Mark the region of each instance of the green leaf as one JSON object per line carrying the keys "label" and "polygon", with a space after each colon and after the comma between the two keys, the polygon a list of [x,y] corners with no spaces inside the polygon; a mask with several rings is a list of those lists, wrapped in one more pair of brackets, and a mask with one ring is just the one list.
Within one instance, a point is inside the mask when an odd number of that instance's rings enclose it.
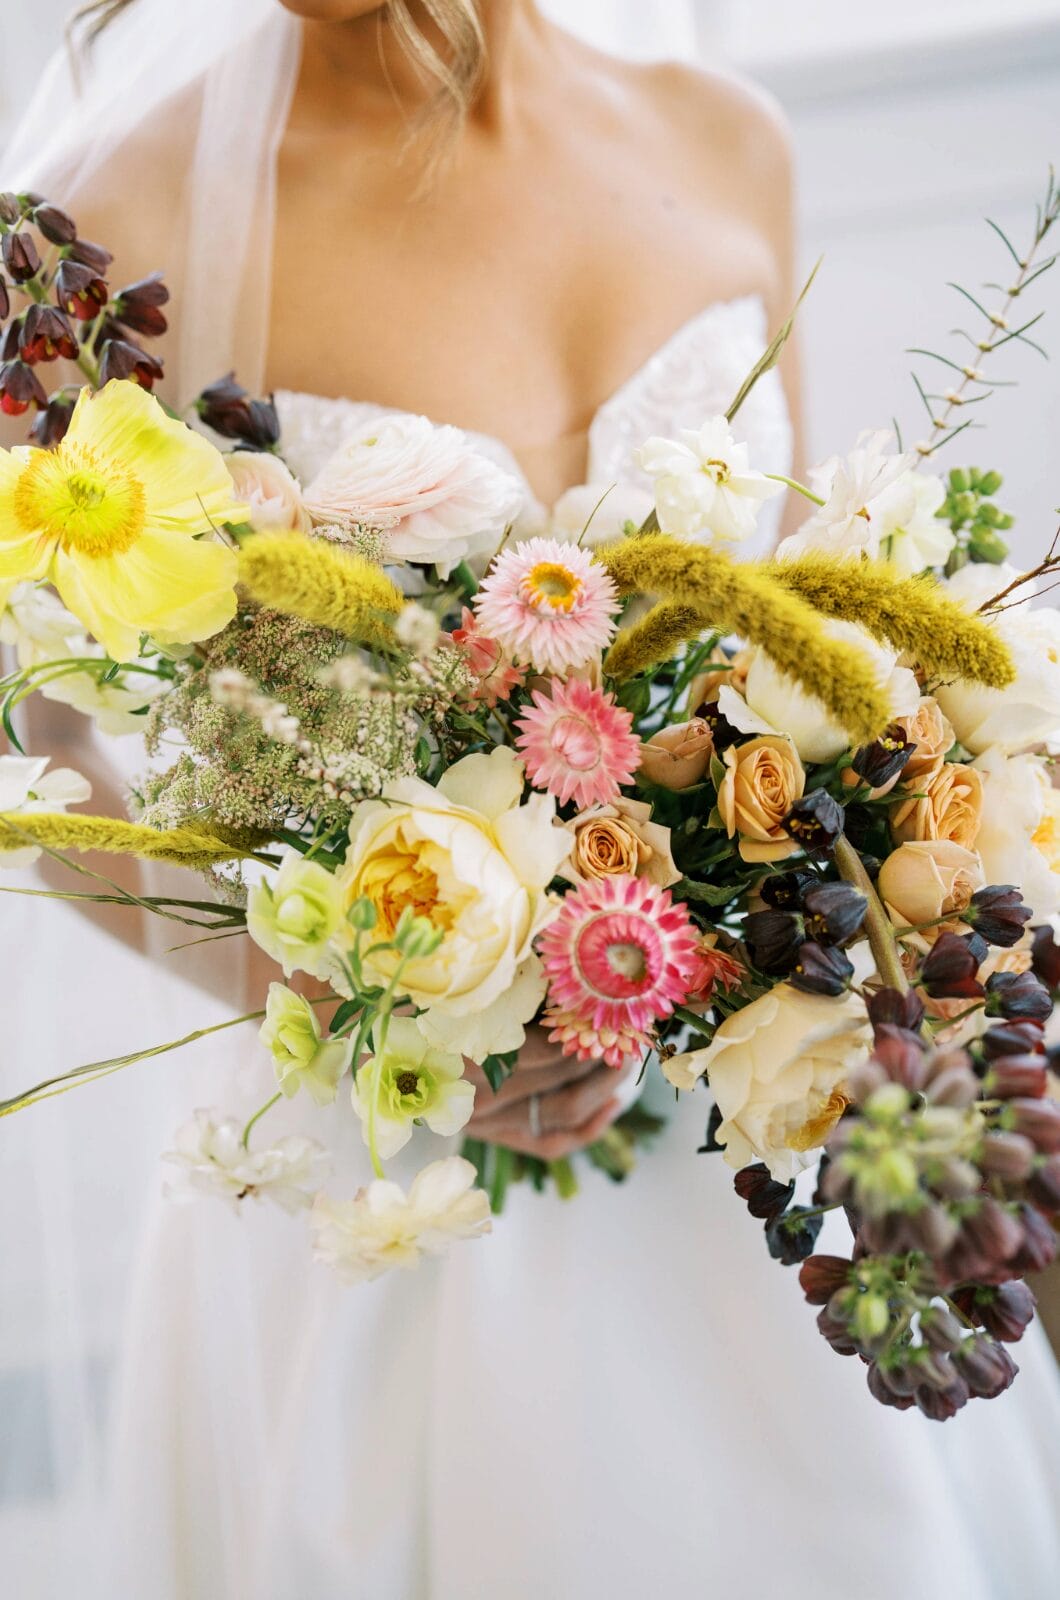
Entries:
{"label": "green leaf", "polygon": [[482,1070],[495,1094],[507,1078],[515,1068],[518,1052],[512,1051],[504,1054],[495,1054],[487,1056],[482,1064]]}
{"label": "green leaf", "polygon": [[675,887],[672,892],[677,899],[703,903],[713,906],[722,906],[729,903],[748,888],[756,880],[753,877],[727,884],[714,884],[683,878]]}

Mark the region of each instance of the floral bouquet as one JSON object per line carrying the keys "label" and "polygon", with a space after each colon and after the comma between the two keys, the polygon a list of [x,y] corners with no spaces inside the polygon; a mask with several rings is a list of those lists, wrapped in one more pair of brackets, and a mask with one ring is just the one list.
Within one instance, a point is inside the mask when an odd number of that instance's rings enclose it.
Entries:
{"label": "floral bouquet", "polygon": [[[458,430],[393,413],[356,430],[306,483],[287,467],[276,409],[226,377],[177,418],[150,393],[162,365],[133,339],[165,331],[161,278],[112,290],[109,254],[35,194],[0,196],[3,411],[34,412],[33,444],[0,453],[0,635],[15,655],[0,688],[12,753],[0,758],[0,847],[5,865],[109,851],[206,873],[211,897],[135,894],[93,871],[83,901],[124,900],[214,937],[249,936],[282,970],[251,1019],[261,1021],[263,1104],[247,1123],[199,1110],[168,1156],[191,1189],[309,1209],[316,1253],[357,1281],[486,1232],[512,1179],[577,1187],[571,1160],[543,1162],[473,1141],[425,1166],[405,1193],[384,1166],[411,1138],[459,1136],[476,1100],[466,1063],[499,1089],[535,1019],[564,1054],[662,1074],[681,1094],[710,1089],[705,1152],[721,1151],[776,1260],[793,1265],[834,1349],[862,1357],[876,1399],[939,1419],[1006,1388],[1017,1371],[1008,1351],[1034,1312],[1024,1275],[1053,1258],[1060,1201],[1060,1107],[1048,1097],[1047,1025],[1060,988],[1060,801],[1048,765],[1060,728],[1060,622],[1027,599],[1060,560],[1054,547],[1030,576],[1007,567],[997,472],[928,469],[987,386],[986,357],[1028,333],[1016,314],[1060,209],[1052,183],[1003,305],[992,313],[945,397],[924,393],[930,432],[910,454],[871,434],[802,485],[751,461],[738,436],[740,406],[791,333],[786,323],[722,415],[642,446],[655,506],[630,520],[592,494],[583,517],[522,526],[520,486]],[[131,820],[66,811],[89,797],[84,779],[21,751],[18,706],[33,692],[77,707],[109,733],[142,732],[149,766],[131,796]],[[326,1153],[307,1137],[269,1138],[267,1111],[285,1096],[327,1105],[350,1096],[375,1178],[346,1199],[325,1195]],[[739,563],[731,553],[785,486],[809,502],[808,519],[769,561]],[[586,1151],[589,1161],[621,1180],[658,1123],[635,1105]],[[6,1113],[170,1047],[157,1045],[128,1057],[76,1067],[2,1103]],[[813,1253],[825,1212],[845,1211],[852,1242],[845,1256]],[[40,379],[59,362],[77,379],[48,393]]]}

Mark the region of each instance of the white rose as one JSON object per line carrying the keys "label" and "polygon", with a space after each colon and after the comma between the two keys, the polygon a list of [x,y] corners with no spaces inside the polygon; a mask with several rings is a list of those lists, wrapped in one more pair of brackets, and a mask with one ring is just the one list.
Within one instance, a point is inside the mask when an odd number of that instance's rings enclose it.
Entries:
{"label": "white rose", "polygon": [[[8,755],[0,755],[0,813],[62,812],[68,805],[86,802],[91,796],[91,785],[82,775],[70,768],[57,768],[48,773],[48,758]],[[34,863],[41,856],[41,850],[32,844],[4,851],[0,855],[0,869],[25,867]]]}
{"label": "white rose", "polygon": [[546,531],[563,542],[576,543],[590,550],[615,542],[623,536],[626,522],[630,522],[639,528],[653,509],[652,496],[646,491],[632,484],[604,484],[581,484],[566,491],[555,504],[550,527]]}
{"label": "white rose", "polygon": [[[998,613],[995,624],[998,634],[1009,648],[1016,674],[1014,681],[1002,690],[963,680],[940,684],[933,692],[961,743],[975,755],[995,746],[1008,755],[1034,744],[1050,741],[1060,733],[1060,613],[1050,607],[1032,608],[1026,600]],[[1011,567],[969,563],[946,582],[948,594],[972,612],[1005,587],[1018,573]]]}
{"label": "white rose", "polygon": [[436,788],[416,778],[397,779],[384,787],[382,799],[362,802],[351,819],[349,851],[338,876],[347,904],[365,897],[376,907],[376,929],[362,937],[364,971],[369,981],[388,984],[400,957],[391,948],[369,954],[371,945],[391,934],[406,906],[444,930],[443,942],[429,957],[408,961],[399,982],[399,991],[425,1010],[418,1023],[432,1045],[482,1061],[487,1054],[519,1048],[525,1027],[543,999],[546,982],[532,942],[559,909],[547,893],[548,885],[569,854],[573,835],[556,823],[554,799],[535,793],[522,805],[524,770],[511,749],[499,746],[489,753],[467,756],[448,769]]}
{"label": "white rose", "polygon": [[284,462],[270,452],[236,450],[226,455],[224,459],[232,480],[236,499],[249,507],[248,522],[258,532],[272,529],[291,530],[308,533],[311,527],[311,520],[303,502],[300,486]]}
{"label": "white rose", "polygon": [[330,457],[305,491],[304,500],[315,522],[353,522],[388,531],[388,560],[436,565],[443,579],[460,563],[492,556],[527,494],[521,483],[476,448],[459,428],[435,425],[425,417],[402,413],[378,418],[366,424]]}
{"label": "white rose", "polygon": [[637,453],[639,466],[654,479],[655,502],[659,524],[662,532],[706,543],[716,540],[738,543],[753,533],[762,502],[783,491],[784,486],[751,469],[747,444],[737,443],[724,416],[710,417],[699,429],[682,429],[677,441],[657,436],[648,439]]}
{"label": "white rose", "polygon": [[1053,790],[1041,759],[1028,755],[1007,759],[995,748],[982,754],[974,764],[983,777],[982,815],[976,845],[988,884],[1014,884],[1034,913],[1036,921],[1048,919],[1060,910],[1060,791]]}
{"label": "white rose", "polygon": [[[832,719],[821,701],[807,692],[797,681],[784,674],[760,647],[751,652],[742,696],[728,684],[719,689],[718,709],[733,726],[743,733],[781,734],[790,738],[804,761],[816,764],[833,760],[850,746],[849,734]],[[856,645],[873,662],[878,682],[888,695],[892,719],[915,712],[920,700],[920,691],[913,671],[897,665],[897,654],[879,643],[856,624],[832,620],[823,625],[830,636]]]}
{"label": "white rose", "polygon": [[873,1033],[863,1001],[852,992],[838,999],[806,994],[784,983],[723,1020],[708,1047],[663,1062],[664,1075],[679,1089],[690,1089],[705,1071],[723,1119],[716,1135],[729,1165],[738,1169],[757,1159],[765,1162],[774,1178],[785,1183],[810,1164],[848,1102],[842,1088],[852,1069],[869,1056]]}

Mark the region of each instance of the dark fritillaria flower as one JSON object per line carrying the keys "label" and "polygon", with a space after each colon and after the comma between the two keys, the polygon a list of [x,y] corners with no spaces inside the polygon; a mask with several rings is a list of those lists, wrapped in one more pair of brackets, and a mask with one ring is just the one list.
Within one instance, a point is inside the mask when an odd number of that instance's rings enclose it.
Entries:
{"label": "dark fritillaria flower", "polygon": [[811,1207],[794,1206],[767,1222],[765,1229],[767,1247],[771,1256],[783,1265],[795,1265],[806,1260],[811,1254],[823,1224],[823,1216],[818,1212],[811,1214]]}
{"label": "dark fritillaria flower", "polygon": [[19,351],[21,358],[30,365],[59,359],[76,360],[79,348],[70,323],[62,311],[49,305],[32,304],[26,312],[21,328]]}
{"label": "dark fritillaria flower", "polygon": [[40,258],[31,234],[23,232],[4,234],[0,246],[4,264],[10,277],[17,283],[25,282],[34,277],[40,266]]}
{"label": "dark fritillaria flower", "polygon": [[254,448],[264,450],[271,449],[278,442],[280,430],[275,407],[271,399],[253,399],[235,380],[232,372],[203,390],[196,402],[197,415],[213,430],[224,437],[236,439]]}
{"label": "dark fritillaria flower", "polygon": [[33,220],[42,234],[50,243],[61,246],[71,245],[77,237],[76,225],[69,215],[48,201],[36,206],[32,214]]}
{"label": "dark fritillaria flower", "polygon": [[851,1334],[847,1324],[834,1318],[827,1306],[820,1311],[816,1320],[818,1328],[833,1350],[842,1355],[855,1355],[859,1353],[857,1344]]}
{"label": "dark fritillaria flower", "polygon": [[1022,1134],[996,1129],[984,1136],[977,1163],[988,1177],[996,1177],[1007,1183],[1023,1183],[1028,1177],[1035,1166],[1036,1152],[1033,1142]]}
{"label": "dark fritillaria flower", "polygon": [[912,990],[905,993],[889,988],[883,988],[867,997],[867,1009],[870,1020],[875,1027],[889,1024],[915,1033],[921,1026],[925,1014],[923,1000]]}
{"label": "dark fritillaria flower", "polygon": [[1044,1051],[1044,1038],[1042,1025],[1033,1019],[1028,1021],[1003,1022],[988,1029],[979,1042],[985,1056],[989,1061],[1001,1056],[1031,1054]]}
{"label": "dark fritillaria flower", "polygon": [[809,1256],[801,1265],[799,1275],[800,1285],[809,1304],[821,1306],[827,1305],[832,1295],[844,1289],[849,1284],[853,1263],[848,1258],[822,1254]]}
{"label": "dark fritillaria flower", "polygon": [[1040,1153],[1048,1155],[1060,1152],[1060,1103],[1051,1099],[1018,1097],[1008,1100],[1005,1108],[1004,1119],[1007,1126],[1031,1140]]}
{"label": "dark fritillaria flower", "polygon": [[1020,1273],[1043,1271],[1056,1258],[1058,1246],[1057,1234],[1051,1224],[1036,1206],[1029,1204],[1022,1204],[1019,1209],[1024,1235],[1022,1246],[1009,1264],[1013,1271]]}
{"label": "dark fritillaria flower", "polygon": [[105,281],[91,267],[69,259],[61,261],[56,274],[54,288],[56,300],[60,307],[79,320],[86,321],[94,319],[107,301],[109,292]]}
{"label": "dark fritillaria flower", "polygon": [[961,1310],[983,1326],[993,1338],[1008,1343],[1019,1341],[1035,1314],[1037,1304],[1035,1295],[1023,1280],[1014,1279],[995,1287],[983,1287],[956,1291],[953,1297]]}
{"label": "dark fritillaria flower", "polygon": [[112,253],[104,247],[91,241],[79,238],[72,243],[68,250],[68,259],[89,268],[98,278],[104,276],[113,259]]}
{"label": "dark fritillaria flower", "polygon": [[789,980],[793,986],[805,992],[836,997],[848,989],[854,974],[853,964],[841,949],[834,947],[824,947],[813,941],[806,941],[799,948],[796,963]]}
{"label": "dark fritillaria flower", "polygon": [[802,917],[795,912],[767,909],[745,915],[742,933],[755,965],[764,973],[779,974],[788,972],[794,964],[805,936]]}
{"label": "dark fritillaria flower", "polygon": [[874,1398],[882,1404],[901,1410],[910,1409],[916,1402],[902,1387],[901,1368],[882,1368],[878,1362],[873,1361],[868,1364],[866,1371],[866,1379],[868,1387]]}
{"label": "dark fritillaria flower", "polygon": [[805,892],[803,903],[807,936],[824,945],[845,944],[855,936],[863,924],[867,903],[865,896],[846,882],[816,884]]}
{"label": "dark fritillaria flower", "polygon": [[1035,1019],[1045,1022],[1051,1014],[1053,1008],[1050,993],[1032,972],[1016,973],[1001,972],[992,974],[987,982],[987,1016],[1001,1015],[1012,1020]]}
{"label": "dark fritillaria flower", "polygon": [[989,1399],[995,1398],[1011,1385],[1019,1369],[1005,1348],[988,1337],[977,1334],[964,1340],[954,1354],[954,1361],[973,1395]]}
{"label": "dark fritillaria flower", "polygon": [[46,406],[39,411],[30,430],[33,442],[43,448],[50,448],[57,444],[65,437],[73,412],[75,401],[73,397],[60,394],[48,400]]}
{"label": "dark fritillaria flower", "polygon": [[0,274],[0,321],[5,320],[10,311],[10,298],[8,288],[5,279]]}
{"label": "dark fritillaria flower", "polygon": [[917,1032],[891,1024],[884,1023],[875,1028],[873,1062],[882,1067],[891,1081],[899,1083],[911,1091],[919,1091],[924,1083],[926,1072],[926,1042]]}
{"label": "dark fritillaria flower", "polygon": [[949,1420],[965,1405],[970,1397],[970,1388],[964,1379],[955,1370],[951,1380],[944,1388],[925,1384],[917,1388],[914,1398],[917,1406],[924,1416],[937,1421]]}
{"label": "dark fritillaria flower", "polygon": [[1039,1099],[1046,1094],[1048,1083],[1047,1068],[1043,1055],[1004,1055],[993,1060],[983,1085],[990,1096],[997,1099]]}
{"label": "dark fritillaria flower", "polygon": [[979,1197],[977,1207],[964,1216],[963,1229],[974,1248],[996,1265],[1005,1265],[1017,1252],[1023,1243],[1023,1229],[1017,1216],[990,1196]]}
{"label": "dark fritillaria flower", "polygon": [[856,750],[851,762],[851,768],[861,780],[872,789],[881,789],[891,782],[904,769],[916,747],[915,741],[906,741],[903,731],[897,725],[893,725],[879,739]]}
{"label": "dark fritillaria flower", "polygon": [[782,1184],[772,1178],[767,1167],[762,1163],[757,1163],[737,1171],[734,1178],[734,1186],[738,1195],[745,1201],[752,1216],[760,1220],[769,1220],[786,1209],[794,1195],[794,1183]]}
{"label": "dark fritillaria flower", "polygon": [[24,414],[32,404],[43,408],[47,403],[47,395],[32,369],[22,361],[16,359],[7,361],[0,368],[0,411],[9,416],[18,416]]}
{"label": "dark fritillaria flower", "polygon": [[0,193],[0,221],[9,226],[15,225],[20,219],[22,215],[22,206],[18,196],[12,192],[7,191]]}
{"label": "dark fritillaria flower", "polygon": [[1033,1172],[1029,1182],[1029,1191],[1036,1202],[1052,1213],[1060,1211],[1060,1153],[1053,1153]]}
{"label": "dark fritillaria flower", "polygon": [[817,789],[800,798],[782,821],[782,828],[813,858],[826,858],[832,855],[837,841],[844,829],[845,819],[844,809],[825,789]]}
{"label": "dark fritillaria flower", "polygon": [[156,273],[123,288],[114,297],[114,314],[117,321],[146,337],[157,337],[165,333],[168,325],[161,307],[168,302],[170,295],[160,273]]}
{"label": "dark fritillaria flower", "polygon": [[984,941],[976,935],[960,935],[945,931],[936,940],[920,968],[919,983],[931,998],[961,998],[976,999],[984,995],[984,989],[977,979],[978,968],[988,952]]}
{"label": "dark fritillaria flower", "polygon": [[976,891],[961,918],[990,944],[1011,948],[1022,937],[1024,926],[1033,914],[1031,908],[1023,903],[1019,889],[1011,885],[991,885]]}
{"label": "dark fritillaria flower", "polygon": [[816,874],[807,870],[792,870],[774,874],[765,878],[759,887],[760,896],[770,907],[780,910],[800,909],[805,892],[820,882]]}
{"label": "dark fritillaria flower", "polygon": [[129,379],[148,391],[152,390],[155,382],[163,377],[163,365],[159,360],[130,342],[118,339],[109,339],[103,347],[100,364],[100,382],[105,383],[113,379]]}
{"label": "dark fritillaria flower", "polygon": [[701,707],[696,715],[710,728],[714,750],[718,754],[740,741],[745,736],[728,721],[718,708],[716,702],[710,702]]}
{"label": "dark fritillaria flower", "polygon": [[1034,929],[1032,945],[1032,971],[1049,990],[1054,991],[1060,988],[1060,946],[1056,943],[1051,927],[1044,925]]}

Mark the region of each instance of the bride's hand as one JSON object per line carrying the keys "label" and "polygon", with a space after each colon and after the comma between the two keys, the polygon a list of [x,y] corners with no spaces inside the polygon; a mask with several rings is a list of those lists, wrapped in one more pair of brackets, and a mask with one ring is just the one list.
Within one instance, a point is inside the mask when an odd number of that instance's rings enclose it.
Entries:
{"label": "bride's hand", "polygon": [[495,1094],[480,1067],[468,1062],[465,1077],[476,1086],[475,1112],[467,1126],[466,1135],[490,1143],[500,1144],[547,1162],[562,1159],[598,1139],[624,1108],[617,1093],[635,1064],[619,1071],[597,1062],[580,1062],[562,1055],[541,1027],[534,1025],[529,1027],[514,1070]]}

